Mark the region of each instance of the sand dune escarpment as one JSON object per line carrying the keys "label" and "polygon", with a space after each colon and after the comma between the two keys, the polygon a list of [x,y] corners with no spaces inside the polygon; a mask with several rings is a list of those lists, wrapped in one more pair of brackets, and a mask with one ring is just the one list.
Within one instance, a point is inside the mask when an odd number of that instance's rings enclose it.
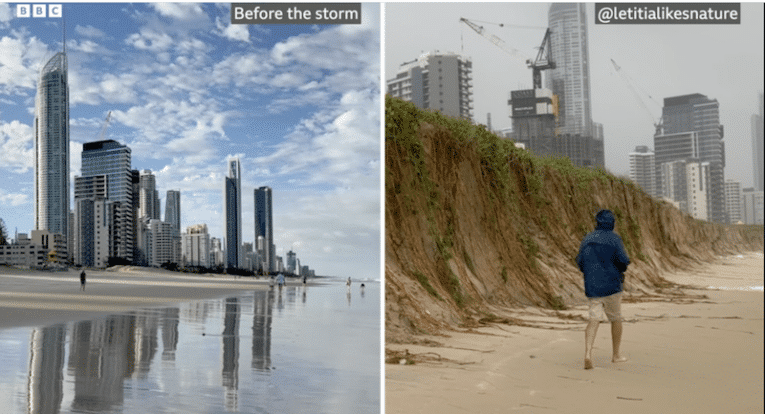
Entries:
{"label": "sand dune escarpment", "polygon": [[763,247],[763,226],[720,225],[698,221],[669,204],[652,199],[633,183],[598,170],[573,167],[566,159],[538,159],[478,126],[419,110],[409,103],[386,97],[386,342],[407,342],[420,333],[436,333],[445,328],[470,325],[490,316],[494,306],[530,305],[551,309],[564,309],[585,300],[580,273],[574,261],[582,237],[594,228],[594,214],[601,208],[611,209],[617,217],[616,232],[621,236],[632,262],[626,274],[626,289],[635,296],[656,294],[671,284],[660,276],[664,272],[691,267],[723,255],[744,251],[760,251]]}

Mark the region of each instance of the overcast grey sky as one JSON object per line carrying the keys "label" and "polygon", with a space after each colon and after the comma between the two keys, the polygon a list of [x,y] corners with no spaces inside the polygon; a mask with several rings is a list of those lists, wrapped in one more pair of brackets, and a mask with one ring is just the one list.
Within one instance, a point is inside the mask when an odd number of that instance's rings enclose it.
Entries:
{"label": "overcast grey sky", "polygon": [[[741,25],[595,25],[594,20],[594,3],[587,3],[587,9],[593,120],[604,125],[606,167],[616,174],[629,174],[628,154],[638,145],[647,145],[653,149],[653,122],[659,119],[664,98],[698,92],[719,101],[721,122],[725,127],[726,178],[740,181],[745,188],[753,186],[751,116],[758,111],[758,93],[763,90],[763,3],[741,3]],[[389,3],[385,5],[385,79],[393,78],[401,63],[415,59],[423,52],[435,50],[462,53],[470,57],[473,63],[473,80],[474,115],[476,122],[486,124],[487,112],[492,114],[492,128],[499,129],[511,126],[506,104],[509,90],[531,88],[531,73],[523,59],[509,55],[459,21],[460,17],[482,22],[505,23],[504,27],[481,23],[487,30],[527,56],[533,57],[542,40],[550,3]],[[612,58],[637,88],[647,110],[640,103],[611,63]]]}

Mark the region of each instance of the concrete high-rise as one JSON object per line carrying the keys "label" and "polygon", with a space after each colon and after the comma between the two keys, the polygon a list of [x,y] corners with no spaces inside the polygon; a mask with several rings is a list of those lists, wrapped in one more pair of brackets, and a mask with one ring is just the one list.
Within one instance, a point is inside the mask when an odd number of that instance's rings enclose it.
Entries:
{"label": "concrete high-rise", "polygon": [[181,215],[180,190],[168,190],[166,196],[164,221],[173,227],[173,262],[180,263],[182,254],[181,243],[180,220]]}
{"label": "concrete high-rise", "polygon": [[753,157],[754,181],[754,189],[760,191],[764,190],[765,173],[763,168],[765,161],[764,162],[765,152],[765,140],[763,128],[763,120],[764,116],[763,109],[763,94],[762,91],[759,95],[759,114],[752,115],[752,145]]}
{"label": "concrete high-rise", "polygon": [[151,219],[160,219],[160,203],[157,190],[156,189],[156,178],[150,170],[144,170],[140,172],[139,191],[139,218],[147,217]]}
{"label": "concrete high-rise", "polygon": [[39,76],[35,106],[35,122],[34,126],[35,148],[35,230],[46,230],[67,237],[68,231],[70,185],[69,180],[69,105],[68,72],[67,55],[63,52],[59,52],[44,65]]}
{"label": "concrete high-rise", "polygon": [[564,149],[574,165],[585,166],[604,166],[604,149],[602,127],[592,121],[590,77],[586,5],[582,3],[552,3],[548,13],[548,23],[551,33],[551,41],[552,59],[555,64],[555,68],[547,70],[546,87],[552,91],[558,100],[557,137],[560,141],[559,146]]}
{"label": "concrete high-rise", "polygon": [[741,183],[733,180],[727,179],[725,183],[725,202],[728,219],[730,224],[735,224],[740,221],[743,222],[742,207],[743,195]]}
{"label": "concrete high-rise", "polygon": [[254,190],[255,208],[255,241],[261,241],[261,245],[255,245],[259,251],[259,255],[264,258],[265,264],[264,271],[269,272],[276,271],[275,263],[275,251],[273,243],[273,218],[272,195],[272,188],[264,186]]}
{"label": "concrete high-rise", "polygon": [[387,80],[387,94],[411,102],[419,108],[436,110],[447,116],[472,119],[472,63],[470,59],[461,55],[452,53],[429,52],[422,55],[416,60],[402,64],[395,78]]}
{"label": "concrete high-rise", "polygon": [[74,220],[70,225],[73,229],[74,235],[73,252],[74,264],[84,266],[104,268],[108,265],[108,259],[113,253],[110,248],[114,245],[110,239],[114,225],[111,217],[107,195],[107,175],[102,174],[85,177],[75,177],[75,209]]}
{"label": "concrete high-rise", "polygon": [[691,94],[682,96],[665,98],[662,117],[662,125],[654,138],[654,144],[657,168],[663,163],[693,157],[703,163],[709,162],[709,189],[706,193],[708,198],[707,205],[709,209],[708,220],[720,223],[727,223],[724,195],[724,176],[725,158],[723,136],[723,128],[719,120],[719,105],[717,100],[712,100],[701,94]]}
{"label": "concrete high-rise", "polygon": [[757,224],[762,225],[764,220],[764,196],[765,192],[751,188],[747,188],[743,190],[743,204],[742,202],[743,209],[742,213],[744,217],[744,224]]}
{"label": "concrete high-rise", "polygon": [[239,268],[242,254],[242,218],[241,169],[240,160],[237,158],[233,158],[228,161],[229,172],[229,176],[225,178],[224,196],[225,226],[225,235],[226,267],[231,268]]}
{"label": "concrete high-rise", "polygon": [[637,146],[634,152],[629,154],[630,164],[630,180],[641,187],[646,193],[653,197],[657,197],[656,188],[656,172],[654,154],[647,146]]}
{"label": "concrete high-rise", "polygon": [[198,224],[193,226],[188,227],[186,231],[182,236],[183,240],[183,263],[187,266],[213,267],[210,259],[211,253],[211,247],[210,238],[206,224]]}
{"label": "concrete high-rise", "polygon": [[112,234],[110,238],[110,255],[119,258],[129,261],[133,261],[133,250],[135,241],[134,228],[131,153],[130,148],[113,140],[103,140],[83,144],[81,172],[83,178],[101,175],[106,175],[106,198],[109,205],[109,211],[107,218],[112,229]]}

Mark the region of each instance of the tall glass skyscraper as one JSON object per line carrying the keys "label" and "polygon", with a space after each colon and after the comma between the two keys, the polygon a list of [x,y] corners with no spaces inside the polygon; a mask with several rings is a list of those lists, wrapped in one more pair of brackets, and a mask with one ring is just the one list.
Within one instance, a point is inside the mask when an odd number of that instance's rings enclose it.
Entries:
{"label": "tall glass skyscraper", "polygon": [[112,232],[113,236],[111,241],[112,249],[110,255],[132,261],[134,244],[135,243],[133,205],[133,191],[130,148],[113,140],[104,140],[83,144],[81,173],[83,178],[99,175],[107,175],[107,199],[110,206],[108,217],[113,227]]}
{"label": "tall glass skyscraper", "polygon": [[257,249],[262,252],[266,265],[265,271],[275,271],[275,255],[273,241],[273,226],[272,203],[272,188],[264,186],[254,190],[255,206],[255,241],[259,240],[259,235],[262,239],[262,246],[256,246]]}
{"label": "tall glass skyscraper", "polygon": [[46,230],[68,236],[69,200],[69,128],[68,67],[66,53],[60,52],[48,61],[41,70],[36,98],[35,115],[35,230]]}
{"label": "tall glass skyscraper", "polygon": [[225,209],[226,265],[229,268],[239,268],[241,261],[242,242],[241,195],[241,170],[240,161],[237,157],[229,160],[229,176],[225,178],[224,197]]}
{"label": "tall glass skyscraper", "polygon": [[181,212],[180,207],[180,190],[168,190],[166,196],[164,221],[172,226],[173,239],[172,242],[172,250],[173,262],[180,263],[182,256],[181,247],[180,216]]}
{"label": "tall glass skyscraper", "polygon": [[558,144],[575,165],[586,166],[604,166],[604,159],[602,127],[594,124],[592,118],[586,4],[580,3],[552,3],[548,13],[548,23],[551,33],[551,50],[555,68],[547,71],[546,85],[558,98],[559,112],[557,124],[557,134],[560,140]]}

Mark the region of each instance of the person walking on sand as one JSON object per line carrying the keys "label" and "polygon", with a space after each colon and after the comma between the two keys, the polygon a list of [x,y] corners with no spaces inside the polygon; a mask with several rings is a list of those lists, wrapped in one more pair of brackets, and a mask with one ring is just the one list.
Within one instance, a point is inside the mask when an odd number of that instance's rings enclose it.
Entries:
{"label": "person walking on sand", "polygon": [[80,274],[81,290],[83,291],[85,290],[86,278],[86,274],[84,270],[85,269],[83,269]]}
{"label": "person walking on sand", "polygon": [[595,230],[586,235],[582,241],[576,261],[584,277],[585,293],[589,300],[589,321],[585,331],[585,369],[592,369],[592,350],[599,324],[603,319],[603,310],[611,323],[612,349],[613,353],[612,362],[623,362],[627,360],[620,353],[620,348],[622,333],[621,305],[624,274],[630,262],[620,237],[613,231],[615,224],[615,218],[611,210],[600,210],[596,216],[597,224]]}

